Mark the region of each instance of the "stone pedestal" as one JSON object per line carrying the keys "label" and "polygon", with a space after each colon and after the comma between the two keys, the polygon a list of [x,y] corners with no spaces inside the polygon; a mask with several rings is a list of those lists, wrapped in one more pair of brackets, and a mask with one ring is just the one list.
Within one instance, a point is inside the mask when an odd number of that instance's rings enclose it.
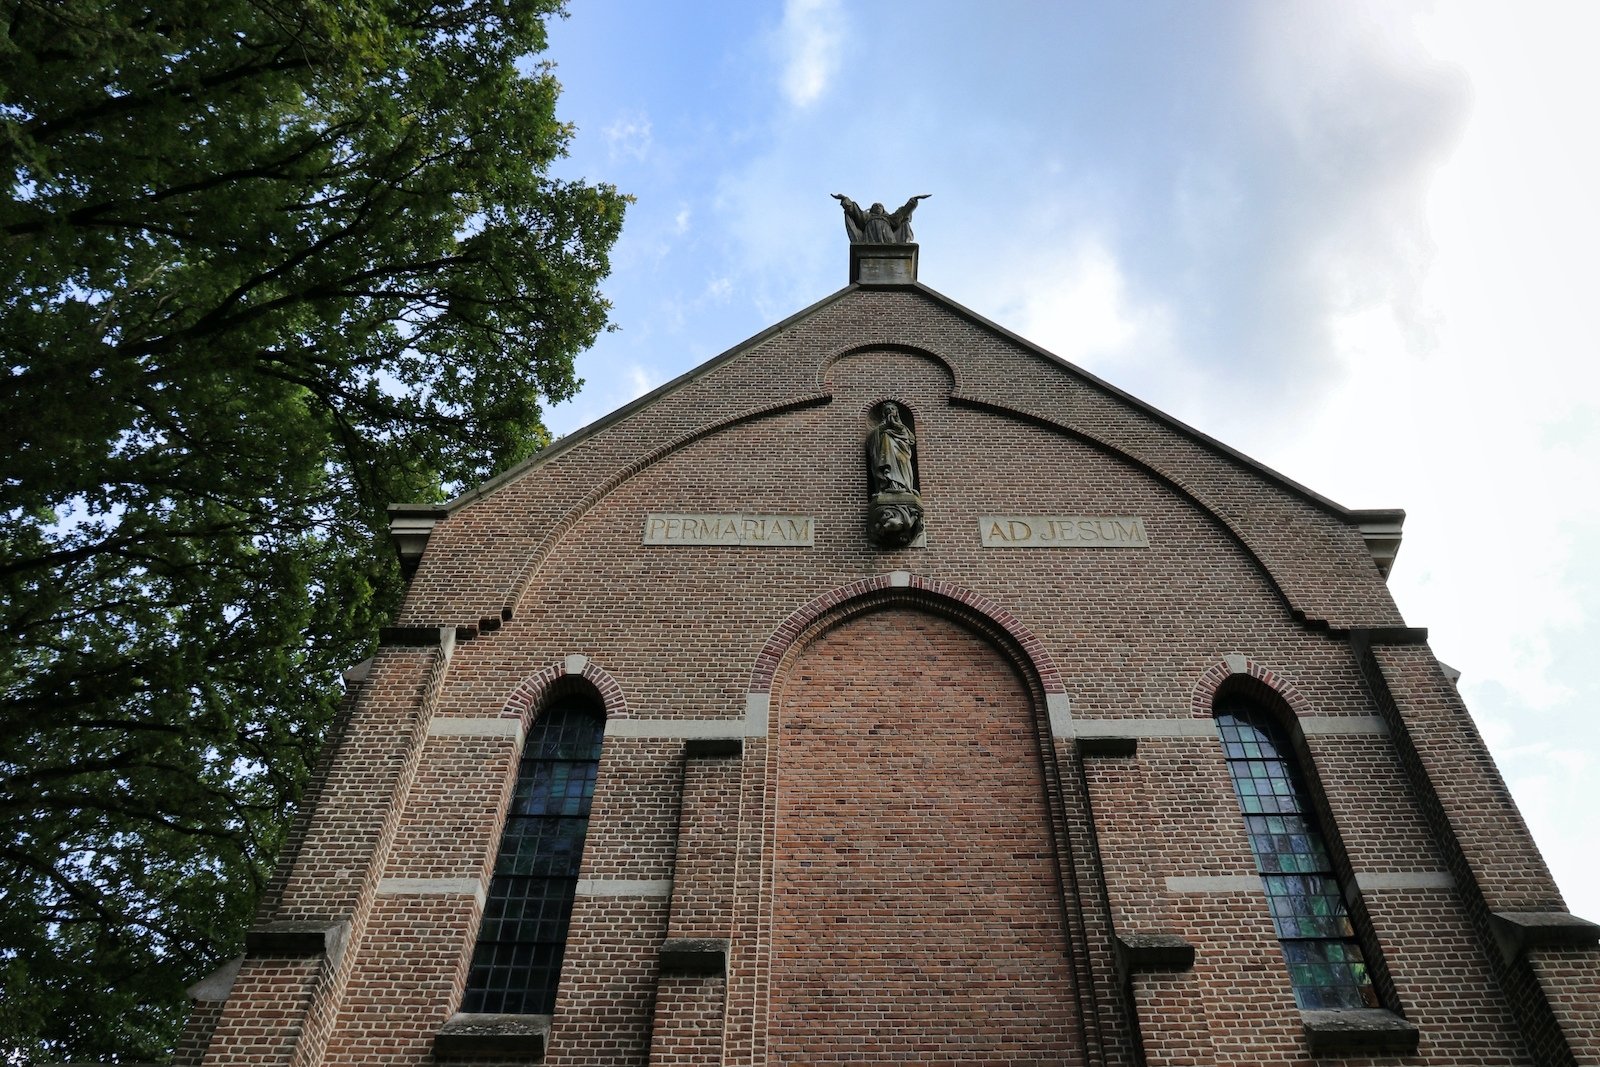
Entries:
{"label": "stone pedestal", "polygon": [[911,284],[916,282],[919,246],[915,243],[899,244],[871,244],[857,243],[850,246],[849,282],[867,285],[879,285]]}

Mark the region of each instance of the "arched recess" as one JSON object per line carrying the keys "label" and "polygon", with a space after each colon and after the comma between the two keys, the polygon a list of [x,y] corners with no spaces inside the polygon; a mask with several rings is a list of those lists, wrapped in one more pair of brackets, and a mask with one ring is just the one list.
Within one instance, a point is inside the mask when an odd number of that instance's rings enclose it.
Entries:
{"label": "arched recess", "polygon": [[[1300,719],[1315,713],[1312,705],[1291,679],[1242,654],[1229,654],[1207,669],[1197,682],[1192,698],[1191,715],[1212,720],[1229,708],[1259,715],[1279,736],[1273,740],[1290,772],[1278,776],[1295,782],[1293,809],[1311,821],[1309,834],[1322,840],[1315,848],[1325,848],[1330,877],[1354,924],[1350,939],[1360,945],[1363,965],[1384,1008],[1398,1009],[1399,1000],[1373,925],[1357,885],[1354,871],[1328,797],[1329,793]],[[1299,881],[1319,877],[1301,855],[1291,864],[1262,860],[1262,848],[1285,848],[1283,841],[1305,840],[1305,835],[1275,836],[1276,830],[1264,835],[1251,831],[1251,850],[1256,856],[1266,893],[1272,893],[1269,881],[1275,874],[1292,870]],[[1289,811],[1290,807],[1250,809],[1240,796],[1241,816],[1248,832],[1251,816]],[[1295,981],[1296,997],[1304,996],[1309,980]],[[1219,756],[1228,748],[1226,730],[1219,741]],[[1294,922],[1279,915],[1280,909],[1274,904],[1275,923]],[[1227,759],[1230,777],[1236,777],[1234,759]],[[1286,944],[1295,939],[1284,934]],[[1288,960],[1292,972],[1296,961]]]}
{"label": "arched recess", "polygon": [[753,665],[749,691],[756,698],[769,695],[781,661],[822,623],[830,625],[890,602],[921,604],[932,610],[967,618],[976,629],[989,634],[996,643],[1039,688],[1047,707],[1053,694],[1059,699],[1065,696],[1065,685],[1045,645],[1015,614],[984,595],[959,584],[900,570],[861,579],[828,591],[795,610],[771,635]]}
{"label": "arched recess", "polygon": [[947,397],[959,391],[959,380],[955,368],[950,361],[930,350],[896,341],[884,339],[854,345],[837,351],[824,358],[818,365],[817,378],[818,391],[830,395],[835,391],[835,374],[839,364],[857,355],[887,351],[913,356],[931,363],[942,370],[946,379],[942,391]]}
{"label": "arched recess", "polygon": [[[1048,710],[1066,708],[1061,675],[1040,641],[1014,614],[970,588],[896,571],[841,586],[797,610],[772,635],[752,670],[749,704],[769,710],[756,780],[747,780],[745,819],[769,827],[760,851],[760,887],[745,900],[771,902],[736,922],[756,935],[740,963],[767,976],[768,991],[754,1038],[774,1062],[842,1063],[913,1054],[921,1061],[1099,1062],[1104,1043],[1087,928],[1103,925],[1102,904],[1079,866],[1095,862],[1086,843],[1068,840],[1083,801],[1064,792]],[[1007,1003],[1003,1018],[986,1013],[983,1004]]]}

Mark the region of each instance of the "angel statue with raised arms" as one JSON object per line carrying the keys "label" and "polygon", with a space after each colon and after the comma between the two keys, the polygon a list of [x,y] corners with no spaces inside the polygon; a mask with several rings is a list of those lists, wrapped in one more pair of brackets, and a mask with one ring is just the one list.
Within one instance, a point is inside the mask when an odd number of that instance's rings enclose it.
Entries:
{"label": "angel statue with raised arms", "polygon": [[852,244],[906,244],[915,241],[909,221],[919,201],[929,198],[930,194],[915,195],[893,213],[888,213],[881,202],[874,203],[864,212],[857,203],[843,194],[836,193],[831,196],[839,201],[844,211],[846,230]]}

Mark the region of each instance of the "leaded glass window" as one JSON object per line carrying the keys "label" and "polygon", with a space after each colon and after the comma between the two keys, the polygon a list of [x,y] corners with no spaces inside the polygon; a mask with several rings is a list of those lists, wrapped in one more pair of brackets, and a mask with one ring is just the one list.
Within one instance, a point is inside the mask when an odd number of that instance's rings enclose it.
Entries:
{"label": "leaded glass window", "polygon": [[552,1014],[573,904],[603,736],[603,717],[584,700],[571,700],[554,706],[533,726],[527,737],[471,967],[462,1011],[475,1013]]}
{"label": "leaded glass window", "polygon": [[1376,1008],[1376,995],[1303,780],[1281,730],[1265,713],[1248,704],[1234,703],[1218,710],[1215,715],[1233,781],[1300,1009]]}

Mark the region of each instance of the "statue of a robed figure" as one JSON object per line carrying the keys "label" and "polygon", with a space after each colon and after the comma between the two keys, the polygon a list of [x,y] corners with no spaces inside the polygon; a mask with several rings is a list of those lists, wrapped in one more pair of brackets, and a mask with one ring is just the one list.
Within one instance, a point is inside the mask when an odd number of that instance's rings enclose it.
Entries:
{"label": "statue of a robed figure", "polygon": [[847,233],[852,244],[908,244],[915,240],[910,224],[911,217],[919,201],[929,198],[930,194],[920,194],[912,197],[896,211],[889,213],[881,202],[874,202],[869,209],[863,210],[853,199],[836,192],[832,197],[839,200],[843,209]]}
{"label": "statue of a robed figure", "polygon": [[874,542],[885,548],[905,547],[915,540],[923,528],[923,506],[916,482],[914,461],[916,440],[913,430],[905,421],[899,405],[893,402],[885,402],[878,407],[878,419],[868,435],[866,446],[870,490],[868,516],[869,534]]}

